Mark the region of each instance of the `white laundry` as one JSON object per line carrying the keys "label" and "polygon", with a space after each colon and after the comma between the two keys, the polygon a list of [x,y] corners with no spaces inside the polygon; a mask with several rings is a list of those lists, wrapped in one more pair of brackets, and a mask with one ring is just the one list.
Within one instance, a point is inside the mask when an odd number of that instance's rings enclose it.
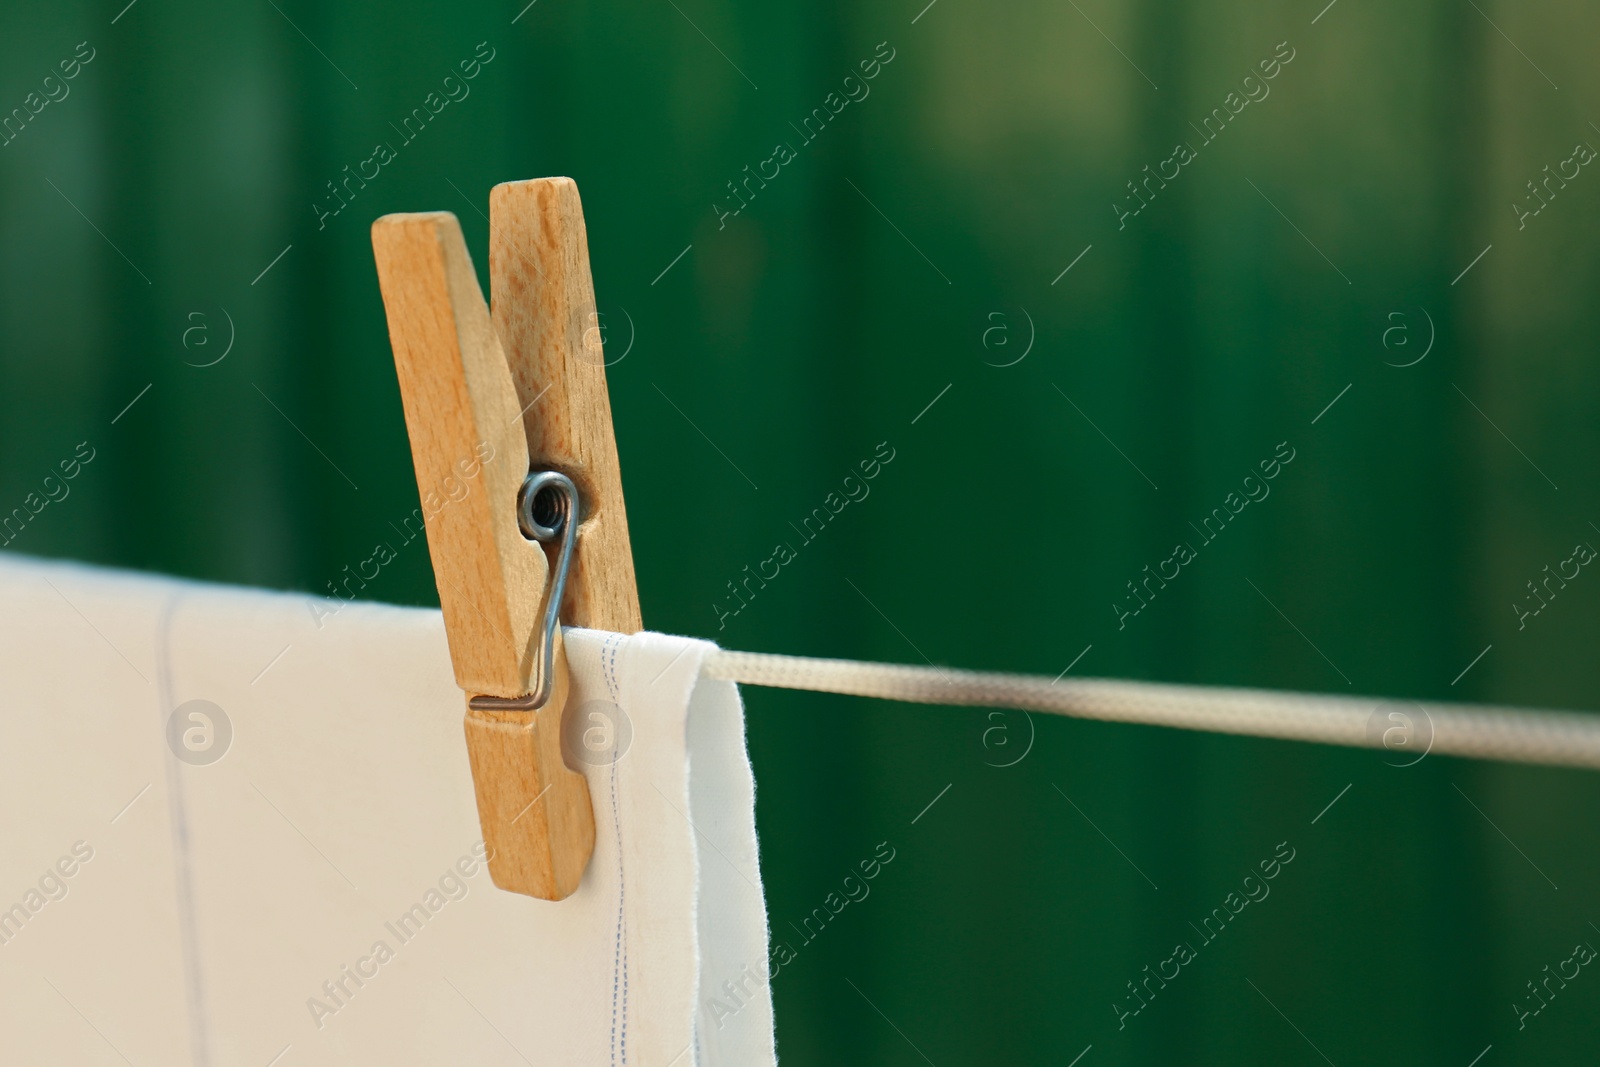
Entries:
{"label": "white laundry", "polygon": [[577,707],[603,700],[623,709],[618,759],[586,767],[597,825],[594,855],[577,894],[555,903],[496,890],[485,868],[462,727],[463,694],[455,687],[439,612],[355,603],[331,616],[312,598],[9,557],[0,561],[0,767],[0,1044],[5,1062],[117,1062],[113,1052],[136,1064],[634,1064],[650,1067],[774,1064],[770,990],[747,980],[736,1012],[712,1011],[712,984],[727,974],[765,974],[767,935],[740,698],[733,683],[699,678],[710,644],[678,637],[565,631]]}

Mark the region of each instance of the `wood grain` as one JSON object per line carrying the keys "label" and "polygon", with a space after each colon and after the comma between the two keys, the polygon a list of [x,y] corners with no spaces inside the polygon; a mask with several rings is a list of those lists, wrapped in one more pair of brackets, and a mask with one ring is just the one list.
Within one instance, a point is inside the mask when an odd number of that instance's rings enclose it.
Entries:
{"label": "wood grain", "polygon": [[491,878],[499,888],[548,900],[561,900],[577,890],[592,853],[595,834],[591,802],[584,776],[565,765],[561,750],[561,721],[570,696],[569,672],[564,652],[556,657],[552,694],[544,709],[532,712],[468,711],[464,727]]}
{"label": "wood grain", "polygon": [[[491,322],[455,216],[440,212],[383,216],[373,226],[372,237],[432,559],[457,682],[468,693],[512,698],[529,692],[540,596],[548,577],[547,559],[537,544],[524,538],[516,523],[515,499],[529,469],[527,445],[507,362]],[[494,451],[471,478],[466,476],[484,443]]]}
{"label": "wood grain", "polygon": [[631,634],[643,629],[606,380],[605,355],[597,313],[581,202],[576,184],[568,177],[551,177],[496,185],[490,197],[490,268],[493,323],[507,354],[523,417],[533,468],[564,471],[577,484],[584,504],[576,561],[561,611],[563,623]]}
{"label": "wood grain", "polygon": [[[372,237],[429,543],[456,679],[468,696],[520,697],[531,690],[540,612],[550,570],[544,554],[516,525],[516,498],[529,469],[527,440],[511,372],[476,279],[456,218],[446,212],[386,216],[373,224]],[[554,673],[552,693],[543,708],[528,712],[468,712],[464,729],[492,880],[504,889],[554,901],[575,892],[594,847],[593,815],[586,779],[562,762],[560,734],[569,688],[564,650],[558,639],[550,668]]]}

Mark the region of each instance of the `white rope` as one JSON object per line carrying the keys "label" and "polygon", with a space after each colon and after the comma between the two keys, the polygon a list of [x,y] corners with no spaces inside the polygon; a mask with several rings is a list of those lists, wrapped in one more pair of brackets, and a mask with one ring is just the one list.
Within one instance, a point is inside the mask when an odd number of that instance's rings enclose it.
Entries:
{"label": "white rope", "polygon": [[1059,678],[1054,682],[1036,676],[882,664],[718,650],[704,660],[703,676],[745,684],[846,694],[917,703],[1003,707],[1090,719],[1363,747],[1384,748],[1407,760],[1429,752],[1457,756],[1600,769],[1600,716],[1493,706],[1467,706],[1366,697],[1349,697],[1096,679]]}

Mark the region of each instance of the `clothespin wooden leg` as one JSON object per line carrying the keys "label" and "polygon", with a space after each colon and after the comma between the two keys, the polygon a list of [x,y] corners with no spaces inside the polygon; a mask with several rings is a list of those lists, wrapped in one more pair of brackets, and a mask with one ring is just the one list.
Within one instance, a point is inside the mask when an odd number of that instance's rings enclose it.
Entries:
{"label": "clothespin wooden leg", "polygon": [[476,800],[492,879],[499,888],[557,901],[576,891],[593,850],[595,828],[585,776],[565,766],[561,745],[562,722],[571,687],[565,654],[555,658],[552,691],[545,708],[534,711],[481,710],[469,706],[464,726]]}
{"label": "clothespin wooden leg", "polygon": [[[538,544],[522,536],[516,516],[518,494],[529,470],[526,438],[510,373],[453,214],[430,213],[384,217],[373,226],[373,238],[432,557],[457,682],[469,696],[519,697],[531,691],[538,643],[541,600],[551,571]],[[546,899],[561,899],[576,890],[593,848],[593,816],[585,778],[563,764],[559,731],[567,693],[564,653],[541,667],[555,671],[550,699],[538,710],[468,713],[465,730],[492,878],[502,888]]]}
{"label": "clothespin wooden leg", "polygon": [[490,266],[493,321],[512,369],[534,466],[566,472],[578,485],[585,507],[580,533],[581,549],[560,615],[567,624],[630,634],[643,630],[605,371],[604,330],[595,300],[582,207],[576,183],[568,178],[546,178],[496,185],[490,197]]}

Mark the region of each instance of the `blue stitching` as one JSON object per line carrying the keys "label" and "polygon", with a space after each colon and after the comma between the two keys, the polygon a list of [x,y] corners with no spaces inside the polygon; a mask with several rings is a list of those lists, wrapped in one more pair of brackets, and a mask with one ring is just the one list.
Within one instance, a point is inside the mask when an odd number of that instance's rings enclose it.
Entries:
{"label": "blue stitching", "polygon": [[[619,892],[615,934],[611,1039],[611,1061],[614,1066],[619,1064],[618,1054],[620,1049],[620,1065],[627,1063],[628,974],[624,920],[626,883],[622,859],[623,853],[617,789],[617,754],[614,750],[610,776],[610,789],[614,832],[616,836]],[[619,686],[615,672],[617,647],[623,639],[618,635],[608,635],[601,657],[601,664],[608,691],[614,702],[618,702]],[[621,984],[621,1032],[618,1031],[618,993],[619,971]]]}

